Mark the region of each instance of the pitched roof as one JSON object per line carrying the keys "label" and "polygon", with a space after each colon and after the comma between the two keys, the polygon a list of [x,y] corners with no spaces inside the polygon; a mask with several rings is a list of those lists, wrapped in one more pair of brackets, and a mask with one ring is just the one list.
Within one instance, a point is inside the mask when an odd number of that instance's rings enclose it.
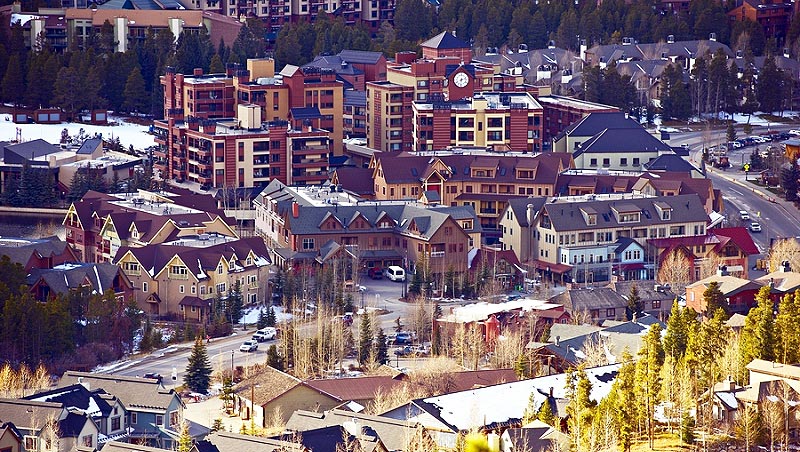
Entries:
{"label": "pitched roof", "polygon": [[339,52],[338,56],[349,63],[362,64],[368,64],[373,65],[378,63],[383,58],[385,58],[382,52],[376,52],[357,50],[350,50],[346,49]]}
{"label": "pitched roof", "polygon": [[445,49],[469,49],[470,45],[466,42],[458,38],[450,31],[444,31],[439,34],[421,43],[420,47],[426,48]]}
{"label": "pitched roof", "polygon": [[[117,254],[118,259],[124,256],[129,252],[136,258],[142,267],[152,275],[159,274],[172,260],[176,256],[193,272],[192,277],[199,280],[208,278],[207,273],[216,269],[222,259],[229,262],[236,256],[236,266],[243,268],[260,267],[271,263],[267,246],[261,237],[250,237],[209,246],[204,248],[174,245],[149,245],[142,247],[121,247]],[[251,252],[256,256],[248,266],[247,259]]]}
{"label": "pitched roof", "polygon": [[[416,400],[413,403],[455,432],[469,430],[476,427],[485,427],[489,428],[517,423],[521,421],[531,398],[535,406],[539,407],[552,387],[555,398],[564,398],[566,394],[566,374],[558,374],[453,393]],[[585,372],[591,383],[590,398],[596,402],[605,397],[610,390],[619,368],[619,363],[605,366],[586,369]],[[400,408],[401,416],[406,416],[405,408]]]}
{"label": "pitched roof", "polygon": [[371,177],[373,170],[368,168],[348,167],[341,167],[334,170],[340,184],[346,190],[356,194],[370,196],[374,194],[374,185]]}
{"label": "pitched roof", "polygon": [[607,128],[585,141],[573,152],[573,156],[576,157],[584,154],[603,153],[625,153],[648,152],[672,153],[671,147],[652,135],[647,130],[641,128],[617,129]]}
{"label": "pitched roof", "polygon": [[[252,388],[254,398],[264,406],[297,385],[301,384],[301,380],[295,377],[266,365],[262,366],[258,366],[252,377],[244,379],[236,385],[236,392],[249,399]],[[255,388],[251,386],[255,384]]]}
{"label": "pitched roof", "polygon": [[167,409],[178,396],[172,389],[167,390],[155,379],[132,377],[126,377],[117,375],[85,372],[66,371],[59,382],[60,387],[69,386],[81,382],[89,384],[91,388],[98,388],[117,397],[130,410],[144,409]]}
{"label": "pitched roof", "polygon": [[549,299],[551,302],[564,305],[568,311],[573,313],[586,311],[587,312],[597,309],[604,309],[626,307],[627,303],[626,299],[620,294],[610,288],[604,287],[582,287],[569,289]]}
{"label": "pitched roof", "polygon": [[26,282],[31,285],[41,282],[45,283],[52,294],[63,294],[88,284],[92,289],[101,294],[110,289],[115,289],[115,279],[121,272],[118,266],[110,263],[79,263],[75,264],[63,264],[50,269],[31,269],[26,278]]}
{"label": "pitched roof", "polygon": [[[651,197],[633,197],[622,199],[601,199],[567,202],[552,202],[544,205],[544,210],[556,231],[586,230],[588,226],[584,219],[582,209],[593,209],[596,213],[596,223],[591,229],[613,228],[619,226],[614,210],[623,208],[635,208],[636,212],[641,212],[639,223],[636,223],[637,227],[652,225],[666,225],[675,223],[680,224],[693,221],[706,222],[708,217],[698,195],[686,195]],[[655,205],[657,201],[673,208],[669,220],[662,220]]]}
{"label": "pitched roof", "polygon": [[776,362],[758,359],[755,359],[746,365],[746,369],[751,372],[769,375],[779,378],[785,378],[800,381],[800,366],[796,365],[783,364]]}
{"label": "pitched roof", "polygon": [[197,443],[197,449],[202,452],[229,452],[233,451],[240,452],[301,452],[307,449],[294,442],[248,435],[243,435],[221,431],[217,431],[207,436],[204,440]]}
{"label": "pitched roof", "polygon": [[528,205],[532,210],[534,220],[539,213],[539,212],[548,199],[544,197],[537,197],[535,198],[513,198],[508,201],[508,206],[512,211],[516,222],[522,227],[530,227],[531,225],[528,221]]}
{"label": "pitched roof", "polygon": [[137,444],[133,444],[115,441],[109,441],[104,445],[102,450],[106,452],[164,452],[164,449]]}
{"label": "pitched roof", "polygon": [[93,417],[104,417],[110,414],[112,407],[100,393],[89,391],[84,385],[78,384],[67,386],[46,391],[25,397],[23,399],[35,401],[60,403],[67,408],[76,408]]}
{"label": "pitched roof", "polygon": [[396,451],[403,450],[407,445],[407,440],[411,437],[418,427],[417,423],[380,416],[357,413],[349,411],[335,409],[321,413],[302,410],[295,411],[284,427],[288,430],[304,432],[308,430],[336,425],[343,425],[347,422],[355,423],[368,427],[374,431],[389,451]]}
{"label": "pitched roof", "polygon": [[759,290],[761,285],[755,282],[746,279],[740,278],[730,275],[720,275],[714,274],[686,286],[687,289],[691,289],[697,287],[702,287],[707,288],[713,282],[718,283],[719,289],[726,297],[730,297],[747,290]]}
{"label": "pitched roof", "polygon": [[785,293],[788,292],[795,292],[800,286],[800,273],[792,271],[787,272],[785,271],[775,271],[755,279],[763,285],[770,284],[772,287],[773,291]]}
{"label": "pitched roof", "polygon": [[59,420],[57,429],[59,436],[63,438],[67,437],[76,438],[81,434],[87,422],[91,422],[87,415],[81,414],[71,411],[70,411],[65,418]]}
{"label": "pitched roof", "polygon": [[8,242],[0,242],[0,255],[8,256],[12,263],[18,263],[24,266],[27,265],[32,255],[37,255],[44,258],[58,256],[67,253],[72,254],[67,242],[54,236],[42,239]]}
{"label": "pitched roof", "polygon": [[395,387],[401,386],[403,381],[387,376],[366,376],[366,377],[335,379],[323,379],[305,380],[302,384],[308,387],[339,401],[355,401],[370,400],[374,398],[377,393],[381,392],[386,393]]}
{"label": "pitched roof", "polygon": [[0,399],[0,421],[13,423],[20,430],[25,431],[38,430],[45,426],[49,420],[56,419],[60,419],[65,408],[61,403],[32,401],[21,399]]}
{"label": "pitched roof", "polygon": [[568,127],[560,134],[556,138],[556,140],[560,139],[563,135],[567,135],[581,137],[591,137],[601,132],[606,129],[642,129],[642,126],[632,118],[629,118],[627,114],[622,112],[594,112],[583,117]]}
{"label": "pitched roof", "polygon": [[[316,452],[336,452],[345,448],[348,450],[356,450],[360,452],[373,452],[381,442],[375,433],[368,428],[362,428],[358,431],[349,431],[359,427],[355,425],[348,425],[349,428],[339,425],[332,425],[303,431],[298,440],[309,450]],[[278,437],[285,440],[292,441],[294,434],[290,433],[286,433]]]}
{"label": "pitched roof", "polygon": [[643,164],[643,168],[649,171],[678,172],[690,173],[697,172],[702,174],[701,170],[680,156],[674,153],[667,153],[660,155],[651,161],[650,161]]}
{"label": "pitched roof", "polygon": [[[758,248],[755,244],[746,227],[729,227],[727,228],[715,228],[711,230],[713,234],[721,238],[727,238],[729,242],[734,244],[740,248],[744,253],[749,255],[756,254],[761,254]],[[721,244],[717,249],[722,249],[728,242],[724,240],[721,240]]]}

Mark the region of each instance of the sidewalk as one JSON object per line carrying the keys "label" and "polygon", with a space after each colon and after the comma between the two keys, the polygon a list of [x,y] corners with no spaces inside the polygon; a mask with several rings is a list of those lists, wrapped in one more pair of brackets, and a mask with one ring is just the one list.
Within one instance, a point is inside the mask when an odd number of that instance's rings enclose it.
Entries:
{"label": "sidewalk", "polygon": [[244,422],[249,423],[249,421],[244,421],[237,416],[229,416],[222,410],[223,402],[217,395],[198,402],[191,399],[185,399],[186,407],[184,410],[184,416],[186,419],[209,428],[213,425],[215,419],[219,419],[222,421],[223,429],[230,432],[239,433]]}

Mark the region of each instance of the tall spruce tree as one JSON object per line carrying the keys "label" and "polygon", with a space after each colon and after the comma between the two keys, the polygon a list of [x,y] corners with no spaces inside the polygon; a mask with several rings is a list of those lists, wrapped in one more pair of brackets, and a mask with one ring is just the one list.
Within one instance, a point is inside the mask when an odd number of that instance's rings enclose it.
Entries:
{"label": "tall spruce tree", "polygon": [[784,295],[779,302],[778,311],[775,322],[775,359],[785,364],[795,363],[800,360],[800,291],[796,291],[793,295],[789,294]]}
{"label": "tall spruce tree", "polygon": [[647,428],[647,432],[650,448],[653,450],[655,430],[654,420],[655,408],[660,399],[661,387],[661,371],[664,361],[664,353],[661,341],[661,329],[660,324],[653,324],[645,336],[642,346],[639,351],[639,358],[636,364],[636,388]]}
{"label": "tall spruce tree", "polygon": [[373,349],[372,345],[373,341],[373,333],[370,316],[366,311],[361,317],[361,320],[359,330],[359,340],[358,355],[359,363],[363,365],[368,363],[372,357],[371,353]]}
{"label": "tall spruce tree", "polygon": [[741,334],[740,344],[743,361],[743,363],[748,363],[754,359],[761,359],[769,361],[773,359],[776,345],[775,338],[775,323],[773,315],[774,306],[770,296],[771,287],[767,286],[763,286],[756,295],[757,306],[750,310],[745,320],[745,324]]}
{"label": "tall spruce tree", "polygon": [[210,383],[210,377],[212,370],[204,340],[199,336],[197,336],[189,358],[183,381],[184,383],[191,391],[204,394],[207,393]]}

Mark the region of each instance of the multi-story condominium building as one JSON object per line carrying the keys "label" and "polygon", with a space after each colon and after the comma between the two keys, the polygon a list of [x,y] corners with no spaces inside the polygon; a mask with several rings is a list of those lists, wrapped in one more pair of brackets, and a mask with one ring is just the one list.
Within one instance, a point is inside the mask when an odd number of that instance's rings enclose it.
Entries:
{"label": "multi-story condominium building", "polygon": [[[258,105],[238,105],[238,119],[168,121],[167,139],[157,137],[156,142],[172,142],[172,152],[163,153],[160,149],[155,152],[154,168],[163,175],[172,174],[173,179],[197,182],[204,187],[243,187],[264,186],[274,179],[300,185],[322,184],[328,177],[329,156],[334,145],[328,131],[311,125],[314,116],[320,116],[317,109],[292,109],[289,117],[298,117],[291,122],[282,120],[262,122],[260,118],[261,110]],[[159,131],[164,136],[164,128]]]}
{"label": "multi-story condominium building", "polygon": [[397,200],[420,199],[426,192],[432,192],[439,198],[437,202],[446,206],[471,206],[475,211],[483,231],[483,242],[493,243],[500,237],[499,221],[509,199],[522,196],[553,196],[558,173],[572,167],[571,157],[567,154],[548,153],[535,156],[519,154],[511,155],[500,155],[492,153],[464,151],[460,153],[442,154],[375,153],[369,166],[373,183],[375,200]]}
{"label": "multi-story condominium building", "polygon": [[584,101],[572,98],[552,95],[536,96],[537,100],[543,108],[543,122],[542,135],[544,143],[549,147],[549,142],[557,137],[564,131],[573,124],[577,122],[582,118],[593,113],[610,112],[619,112],[618,108],[611,106]]}
{"label": "multi-story condominium building", "polygon": [[662,256],[652,241],[659,239],[669,239],[676,244],[688,239],[706,237],[709,218],[698,195],[684,195],[653,197],[627,194],[610,194],[552,198],[529,198],[525,200],[514,200],[503,213],[501,224],[503,235],[501,241],[506,249],[514,249],[522,263],[548,276],[557,275],[564,281],[574,280],[578,282],[608,280],[612,273],[633,271],[632,276],[653,278],[657,265]]}
{"label": "multi-story condominium building", "polygon": [[213,308],[213,302],[221,297],[230,297],[237,289],[244,303],[253,304],[267,299],[268,266],[271,262],[266,245],[261,237],[231,240],[218,236],[206,235],[175,240],[168,243],[141,247],[122,247],[114,261],[129,278],[137,289],[134,294],[137,305],[149,315],[202,322],[209,321]]}
{"label": "multi-story condominium building", "polygon": [[417,151],[438,150],[453,147],[478,147],[502,152],[514,150],[518,151],[541,152],[541,130],[542,106],[528,93],[496,93],[484,92],[475,94],[473,98],[446,102],[440,95],[430,96],[428,101],[413,101],[414,123],[414,147]]}
{"label": "multi-story condominium building", "polygon": [[[222,40],[229,44],[234,42],[243,24],[234,18],[224,16],[214,11],[206,11],[179,9],[150,10],[138,9],[122,9],[119,5],[117,8],[101,7],[93,9],[68,7],[63,9],[43,8],[36,14],[25,14],[19,16],[22,20],[24,43],[28,48],[36,48],[40,45],[39,41],[43,35],[49,47],[57,51],[63,51],[70,46],[84,47],[94,33],[99,33],[101,28],[107,21],[113,28],[115,50],[119,52],[129,51],[146,38],[148,31],[169,30],[177,40],[182,32],[198,32],[203,26],[208,31],[211,42],[218,43]],[[21,13],[21,4],[9,5],[9,13]],[[8,17],[0,28],[9,26],[11,22]]]}
{"label": "multi-story condominium building", "polygon": [[[360,269],[398,265],[412,270],[421,259],[426,261],[434,274],[444,273],[450,265],[461,271],[467,271],[467,252],[479,245],[480,227],[472,209],[468,207],[432,207],[416,203],[398,202],[375,202],[339,203],[340,198],[327,193],[318,199],[314,193],[300,193],[290,188],[283,190],[264,190],[256,205],[257,214],[256,231],[274,245],[275,263],[286,267],[304,265],[326,265],[330,259],[347,257],[348,261],[357,260],[358,268],[349,267],[350,276]],[[333,198],[336,204],[328,203]]]}
{"label": "multi-story condominium building", "polygon": [[343,126],[342,122],[343,100],[342,85],[332,70],[313,67],[300,68],[288,65],[275,77],[273,59],[248,60],[248,70],[242,70],[233,64],[228,67],[226,74],[203,75],[199,69],[193,76],[185,76],[168,69],[161,82],[165,90],[165,121],[154,121],[157,149],[154,153],[154,166],[166,178],[188,180],[215,187],[264,185],[273,177],[292,183],[314,184],[325,180],[329,154],[340,155],[342,151]]}
{"label": "multi-story condominium building", "polygon": [[236,238],[235,223],[229,223],[210,196],[191,194],[157,193],[140,191],[135,195],[120,194],[116,195],[89,191],[82,199],[71,204],[63,221],[66,231],[66,241],[71,245],[79,259],[85,262],[111,262],[121,247],[141,246],[162,243],[185,237],[213,234]]}

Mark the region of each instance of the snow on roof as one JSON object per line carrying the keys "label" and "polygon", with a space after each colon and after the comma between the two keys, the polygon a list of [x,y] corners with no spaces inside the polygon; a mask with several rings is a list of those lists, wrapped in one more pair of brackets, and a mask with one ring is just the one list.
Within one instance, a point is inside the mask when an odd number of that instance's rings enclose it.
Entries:
{"label": "snow on roof", "polygon": [[442,317],[442,321],[448,322],[467,323],[486,320],[490,315],[519,309],[525,311],[551,309],[559,305],[542,300],[523,298],[499,303],[480,302],[454,308],[452,312]]}
{"label": "snow on roof", "polygon": [[[468,430],[472,428],[504,423],[522,418],[529,402],[529,398],[533,393],[536,407],[540,406],[552,387],[554,398],[565,398],[566,374],[558,374],[475,389],[426,398],[422,400],[436,408],[441,419],[459,430]],[[609,392],[621,364],[613,364],[594,368],[586,369],[586,374],[592,385],[590,396],[592,400],[601,401]]]}
{"label": "snow on roof", "polygon": [[728,407],[734,409],[738,409],[738,402],[733,392],[715,392],[714,395],[718,398]]}

